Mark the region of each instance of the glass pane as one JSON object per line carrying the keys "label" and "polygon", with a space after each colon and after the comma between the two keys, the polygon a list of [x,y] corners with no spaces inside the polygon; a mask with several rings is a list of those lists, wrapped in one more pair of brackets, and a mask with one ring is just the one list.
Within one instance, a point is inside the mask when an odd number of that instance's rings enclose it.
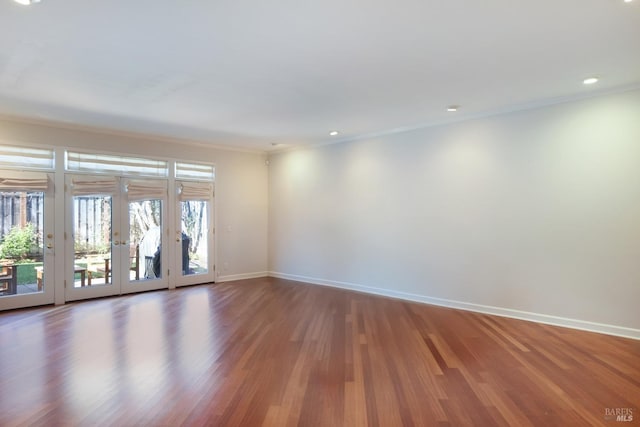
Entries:
{"label": "glass pane", "polygon": [[74,287],[109,285],[112,281],[111,261],[112,257],[111,245],[112,235],[112,197],[105,195],[92,195],[90,196],[74,196],[73,205],[74,267]]}
{"label": "glass pane", "polygon": [[159,278],[162,277],[161,259],[162,237],[162,200],[156,199],[152,200],[135,201],[129,203],[129,277],[130,281]]}
{"label": "glass pane", "polygon": [[181,234],[182,248],[181,255],[182,273],[183,275],[208,273],[208,230],[209,226],[208,221],[209,216],[208,211],[208,201],[181,201]]}
{"label": "glass pane", "polygon": [[36,192],[0,191],[0,297],[11,295],[42,292],[44,287],[43,260],[44,255],[43,234],[44,192]]}

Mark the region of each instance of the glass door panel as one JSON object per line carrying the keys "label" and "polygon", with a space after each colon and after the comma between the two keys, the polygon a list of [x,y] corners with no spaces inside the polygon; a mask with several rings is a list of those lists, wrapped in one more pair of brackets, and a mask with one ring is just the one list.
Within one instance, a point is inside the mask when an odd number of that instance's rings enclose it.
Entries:
{"label": "glass door panel", "polygon": [[44,275],[43,266],[44,252],[42,208],[44,204],[44,192],[8,191],[0,191],[0,216],[1,220],[0,233],[0,290],[0,296],[35,293],[42,292],[44,287]]}
{"label": "glass door panel", "polygon": [[107,286],[113,284],[112,275],[112,213],[113,197],[109,195],[92,195],[88,196],[73,196],[73,222],[74,266],[72,288],[78,288],[89,286]]}
{"label": "glass door panel", "polygon": [[209,257],[208,236],[209,224],[208,201],[192,200],[194,201],[181,201],[180,205],[181,219],[180,248],[179,252],[180,256],[181,275],[205,274],[209,272],[209,268],[208,257]]}
{"label": "glass door panel", "polygon": [[66,290],[67,300],[72,300],[113,295],[120,293],[113,272],[118,264],[114,258],[114,249],[118,237],[114,231],[114,195],[99,194],[89,195],[72,196],[71,200],[72,210],[71,221],[72,259],[67,259]]}
{"label": "glass door panel", "polygon": [[42,292],[44,285],[44,274],[43,270],[44,248],[42,231],[42,213],[41,209],[44,203],[44,192],[8,191],[0,191],[0,217],[2,221],[0,231],[0,296]]}
{"label": "glass door panel", "polygon": [[123,243],[127,245],[128,254],[123,254],[127,257],[123,262],[128,266],[129,270],[125,272],[129,291],[146,290],[167,287],[168,280],[163,280],[165,268],[163,268],[165,255],[163,255],[163,219],[164,199],[149,199],[132,201],[128,202],[129,240]]}

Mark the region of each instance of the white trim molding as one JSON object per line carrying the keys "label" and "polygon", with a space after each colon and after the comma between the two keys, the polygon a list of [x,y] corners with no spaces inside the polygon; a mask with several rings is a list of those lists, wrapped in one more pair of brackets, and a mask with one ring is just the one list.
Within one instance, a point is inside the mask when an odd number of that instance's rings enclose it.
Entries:
{"label": "white trim molding", "polygon": [[242,280],[259,278],[268,277],[269,273],[265,271],[264,272],[244,273],[241,274],[227,275],[217,277],[215,281],[217,283],[228,282]]}
{"label": "white trim molding", "polygon": [[586,331],[640,340],[640,330],[626,327],[604,324],[581,320],[504,308],[451,300],[373,287],[350,283],[309,277],[270,271],[268,275],[272,277],[337,288],[394,298],[433,305],[505,317]]}

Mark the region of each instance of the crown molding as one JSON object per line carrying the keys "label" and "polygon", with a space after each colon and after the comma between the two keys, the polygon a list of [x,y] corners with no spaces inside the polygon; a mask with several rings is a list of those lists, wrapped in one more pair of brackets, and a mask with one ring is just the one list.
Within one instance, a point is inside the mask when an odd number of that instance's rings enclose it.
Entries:
{"label": "crown molding", "polygon": [[171,144],[225,151],[250,153],[257,154],[266,154],[266,150],[232,146],[188,139],[184,139],[155,134],[129,131],[72,123],[14,115],[0,114],[0,120],[5,121],[29,125],[49,127],[63,130],[84,132],[143,140],[152,140]]}

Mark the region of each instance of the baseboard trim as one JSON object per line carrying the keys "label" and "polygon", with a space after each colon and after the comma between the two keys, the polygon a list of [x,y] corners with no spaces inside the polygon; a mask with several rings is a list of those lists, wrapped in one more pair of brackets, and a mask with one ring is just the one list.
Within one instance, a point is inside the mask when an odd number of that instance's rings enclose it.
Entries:
{"label": "baseboard trim", "polygon": [[241,274],[218,276],[215,281],[217,283],[227,282],[234,281],[250,279],[261,278],[270,276],[268,272],[264,271],[265,272],[243,273]]}
{"label": "baseboard trim", "polygon": [[344,282],[321,279],[304,276],[270,271],[268,275],[272,277],[331,287],[400,299],[433,305],[506,317],[581,330],[640,340],[640,330],[636,329],[562,317],[478,304],[425,296],[417,294],[408,293]]}

